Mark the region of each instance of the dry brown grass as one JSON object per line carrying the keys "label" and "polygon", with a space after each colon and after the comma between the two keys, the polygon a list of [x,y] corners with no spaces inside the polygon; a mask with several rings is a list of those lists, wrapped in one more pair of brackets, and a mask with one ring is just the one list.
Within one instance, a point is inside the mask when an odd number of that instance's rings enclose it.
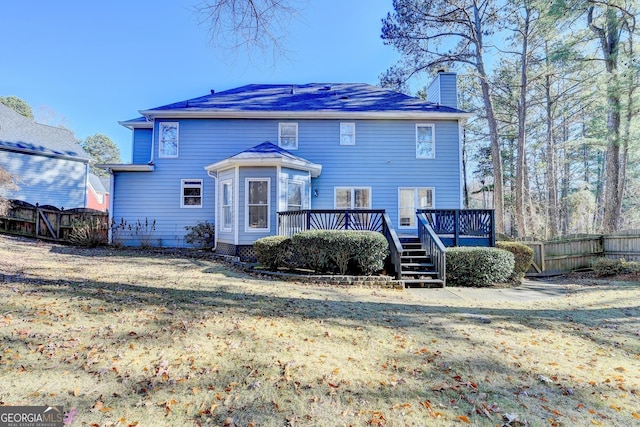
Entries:
{"label": "dry brown grass", "polygon": [[154,426],[224,425],[249,426],[496,426],[629,426],[640,423],[640,285],[636,282],[567,283],[568,296],[529,303],[429,301],[402,291],[310,285],[263,280],[240,273],[214,260],[168,253],[158,254],[106,249],[82,249],[0,236],[0,403],[7,405],[62,405],[77,412],[71,425]]}

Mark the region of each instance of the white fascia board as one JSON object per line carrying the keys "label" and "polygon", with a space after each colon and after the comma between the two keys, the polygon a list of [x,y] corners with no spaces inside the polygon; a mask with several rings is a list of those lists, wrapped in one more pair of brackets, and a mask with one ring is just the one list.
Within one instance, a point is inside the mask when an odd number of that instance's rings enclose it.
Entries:
{"label": "white fascia board", "polygon": [[138,164],[97,164],[96,167],[110,171],[115,172],[149,172],[154,171],[154,165]]}
{"label": "white fascia board", "polygon": [[321,173],[322,169],[321,165],[300,162],[288,159],[276,158],[265,158],[261,159],[226,159],[204,167],[207,172],[220,171],[234,167],[255,167],[274,166],[289,167],[309,172],[313,178],[318,177]]}
{"label": "white fascia board", "polygon": [[133,123],[125,121],[118,121],[118,125],[119,124],[124,127],[128,128],[132,130],[136,128],[153,128],[153,122],[147,121],[149,122],[133,122]]}
{"label": "white fascia board", "polygon": [[151,118],[233,118],[256,119],[337,119],[419,119],[423,120],[450,119],[465,119],[475,116],[471,113],[419,112],[391,111],[358,112],[348,111],[325,111],[321,110],[303,111],[242,111],[238,110],[234,111],[204,110],[163,110],[159,111],[149,110],[141,110],[140,113],[146,117]]}

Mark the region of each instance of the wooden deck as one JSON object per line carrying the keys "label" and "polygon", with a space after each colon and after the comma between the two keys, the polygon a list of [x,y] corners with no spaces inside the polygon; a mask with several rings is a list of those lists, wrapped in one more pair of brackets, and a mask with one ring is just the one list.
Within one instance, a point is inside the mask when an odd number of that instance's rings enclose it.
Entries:
{"label": "wooden deck", "polygon": [[[278,212],[278,234],[289,236],[304,230],[362,230],[377,231],[384,234],[389,244],[390,259],[395,271],[395,275],[398,280],[411,276],[416,285],[421,277],[430,284],[446,284],[446,247],[457,246],[495,246],[494,211],[490,210],[447,209],[447,210],[423,209],[416,211],[419,227],[414,235],[399,234],[393,227],[385,210],[305,210]],[[406,261],[411,255],[403,246],[403,242],[412,241],[411,251],[421,250],[421,267],[430,266],[429,274],[412,274],[413,263]]]}

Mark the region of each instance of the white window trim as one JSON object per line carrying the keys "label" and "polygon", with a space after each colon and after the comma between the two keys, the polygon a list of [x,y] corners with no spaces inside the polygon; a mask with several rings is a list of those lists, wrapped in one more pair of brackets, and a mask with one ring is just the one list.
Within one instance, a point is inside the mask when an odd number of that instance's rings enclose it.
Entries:
{"label": "white window trim", "polygon": [[397,217],[398,223],[398,229],[414,229],[418,226],[404,226],[400,224],[401,216],[401,190],[413,190],[414,194],[414,208],[419,209],[415,205],[416,200],[417,202],[417,193],[419,189],[423,189],[432,191],[431,192],[432,206],[424,209],[435,209],[435,187],[398,187],[398,201],[397,205],[398,219]]}
{"label": "white window trim", "polygon": [[[158,125],[159,129],[158,130],[158,158],[179,158],[179,152],[179,122],[160,122]],[[168,127],[170,126],[176,126],[176,155],[167,155],[163,153],[163,146],[162,133],[163,135],[162,128],[164,127]]]}
{"label": "white window trim", "polygon": [[[366,186],[341,186],[339,187],[334,187],[334,209],[360,209],[364,210],[367,209],[371,209],[373,196],[372,191],[372,187]],[[354,206],[347,208],[337,208],[337,190],[351,190],[351,199]],[[361,190],[366,188],[369,192],[369,204],[367,207],[357,208],[355,206],[355,190]]]}
{"label": "white window trim", "polygon": [[[340,125],[340,131],[339,129],[340,135],[339,134],[340,141],[340,145],[347,146],[357,145],[356,144],[356,123],[354,122],[341,122]],[[343,143],[342,138],[343,135],[342,130],[342,126],[344,125],[348,125],[352,126],[352,142],[350,143]]]}
{"label": "white window trim", "polygon": [[[415,139],[416,159],[435,159],[436,153],[436,147],[435,128],[435,124],[423,123],[417,123],[415,126]],[[418,127],[431,127],[432,131],[432,155],[428,157],[418,155]]]}
{"label": "white window trim", "polygon": [[305,186],[304,185],[304,181],[292,179],[287,179],[286,198],[285,203],[285,207],[288,212],[289,208],[289,200],[288,195],[289,185],[292,184],[300,185],[301,189],[301,201],[300,210],[303,210],[305,205],[305,194],[304,190]]}
{"label": "white window trim", "polygon": [[[180,202],[180,207],[188,209],[199,209],[203,207],[204,201],[204,188],[202,179],[181,179]],[[184,192],[188,188],[200,188],[200,205],[185,205],[184,202],[185,195]],[[199,185],[191,184],[187,184],[187,182],[199,182]]]}
{"label": "white window trim", "polygon": [[[252,232],[257,232],[262,233],[270,231],[271,203],[271,178],[259,178],[253,177],[251,178],[245,178],[245,232],[251,233]],[[253,228],[249,227],[249,182],[263,182],[265,181],[267,182],[267,223],[265,228]]]}
{"label": "white window trim", "polygon": [[[298,144],[299,140],[298,135],[298,123],[296,122],[281,122],[279,123],[278,124],[278,146],[284,149],[289,150],[298,150]],[[295,126],[295,147],[291,148],[292,147],[283,147],[281,144],[282,131],[282,127],[286,125],[287,126],[291,126],[291,125]]]}
{"label": "white window trim", "polygon": [[[229,179],[221,181],[220,194],[220,206],[221,210],[220,210],[222,222],[221,220],[221,231],[228,232],[233,231],[234,215],[234,203],[233,205],[234,200],[234,196],[233,179]],[[224,194],[225,196],[224,187],[226,184],[230,185],[231,192],[231,196],[230,205],[231,211],[230,226],[225,228],[224,213],[224,209],[226,205],[224,203]]]}

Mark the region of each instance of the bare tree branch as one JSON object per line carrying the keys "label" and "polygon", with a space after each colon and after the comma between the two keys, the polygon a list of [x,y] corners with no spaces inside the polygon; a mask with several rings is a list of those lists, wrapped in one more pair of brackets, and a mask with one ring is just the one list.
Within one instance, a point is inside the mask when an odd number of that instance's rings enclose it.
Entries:
{"label": "bare tree branch", "polygon": [[195,12],[199,17],[199,24],[208,27],[211,47],[221,52],[237,54],[241,50],[245,50],[249,57],[257,53],[265,54],[270,53],[275,61],[288,53],[285,45],[291,23],[303,6],[300,0],[203,0],[193,8]]}

